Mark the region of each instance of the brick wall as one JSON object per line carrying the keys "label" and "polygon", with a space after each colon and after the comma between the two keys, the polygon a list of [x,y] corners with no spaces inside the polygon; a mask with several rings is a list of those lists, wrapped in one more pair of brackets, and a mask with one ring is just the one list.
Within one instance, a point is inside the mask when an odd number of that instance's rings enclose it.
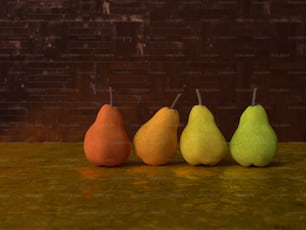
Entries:
{"label": "brick wall", "polygon": [[136,129],[152,115],[161,106],[169,105],[178,92],[184,93],[177,106],[181,116],[180,132],[185,124],[191,106],[197,102],[194,90],[197,86],[201,90],[204,102],[213,112],[219,126],[228,140],[236,128],[241,112],[251,103],[251,90],[254,86],[259,88],[257,101],[266,108],[271,122],[281,141],[306,141],[306,0],[255,0],[251,1],[233,0],[112,0],[104,2],[100,0],[7,0],[0,3],[0,141],[81,141],[86,130],[93,121],[100,106],[108,101],[108,87],[113,86],[114,102],[123,114],[129,134],[132,137]]}

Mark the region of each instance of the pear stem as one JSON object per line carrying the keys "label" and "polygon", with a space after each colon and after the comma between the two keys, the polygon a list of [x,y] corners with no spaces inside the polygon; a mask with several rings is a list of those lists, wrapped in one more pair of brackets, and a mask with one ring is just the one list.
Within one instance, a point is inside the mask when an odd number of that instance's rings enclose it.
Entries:
{"label": "pear stem", "polygon": [[181,96],[183,94],[179,93],[178,93],[176,97],[170,107],[172,110],[176,104],[178,100]]}
{"label": "pear stem", "polygon": [[257,89],[258,88],[254,88],[253,90],[252,101],[252,106],[256,105],[255,104],[256,97]]}
{"label": "pear stem", "polygon": [[112,87],[109,87],[109,102],[112,107],[113,104],[113,98],[112,91]]}
{"label": "pear stem", "polygon": [[202,100],[200,92],[198,88],[194,89],[196,90],[196,92],[198,100],[198,104],[201,105],[202,105]]}

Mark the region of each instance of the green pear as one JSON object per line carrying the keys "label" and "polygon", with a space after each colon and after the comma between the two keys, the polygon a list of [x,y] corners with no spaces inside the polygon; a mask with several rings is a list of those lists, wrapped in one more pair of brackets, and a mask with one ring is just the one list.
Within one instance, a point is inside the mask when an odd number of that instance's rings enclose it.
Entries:
{"label": "green pear", "polygon": [[273,159],[277,152],[278,147],[278,143],[277,136],[275,132],[269,123],[267,114],[263,106],[259,105],[255,105],[256,87],[253,92],[253,101],[251,106],[248,106],[242,114],[240,118],[239,124],[231,139],[230,144],[230,151],[233,158],[238,163],[243,166],[265,166],[269,164]]}
{"label": "green pear", "polygon": [[225,139],[223,135],[217,126],[214,119],[213,115],[207,107],[202,105],[201,98],[198,88],[196,91],[198,97],[199,105],[193,106],[189,115],[188,121],[186,126],[182,132],[180,139],[180,148],[183,158],[191,165],[197,165],[201,164],[206,165],[214,165],[221,161],[221,160],[225,158],[228,152],[228,147]]}

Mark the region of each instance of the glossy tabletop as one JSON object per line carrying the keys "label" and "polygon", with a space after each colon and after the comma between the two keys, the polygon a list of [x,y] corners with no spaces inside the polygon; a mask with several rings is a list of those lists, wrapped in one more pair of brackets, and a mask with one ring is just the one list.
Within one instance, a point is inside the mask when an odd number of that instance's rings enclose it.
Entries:
{"label": "glossy tabletop", "polygon": [[238,165],[230,159],[226,160],[214,167],[200,166],[191,166],[184,162],[179,154],[170,164],[163,166],[146,166],[133,154],[124,166],[111,168],[97,167],[90,164],[84,156],[81,143],[52,143],[32,144],[20,143],[13,144],[1,143],[0,148],[0,229],[186,229],[304,229],[306,225],[306,143],[280,143],[278,155],[270,166],[265,168],[243,167]]}

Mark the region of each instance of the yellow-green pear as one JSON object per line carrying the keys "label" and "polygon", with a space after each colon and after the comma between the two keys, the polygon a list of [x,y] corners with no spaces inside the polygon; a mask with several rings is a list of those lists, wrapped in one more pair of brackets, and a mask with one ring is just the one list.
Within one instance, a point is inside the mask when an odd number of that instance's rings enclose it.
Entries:
{"label": "yellow-green pear", "polygon": [[202,105],[201,98],[198,88],[196,91],[198,98],[199,104],[192,107],[189,116],[187,124],[182,133],[180,139],[180,148],[183,158],[191,165],[197,165],[201,164],[206,165],[214,165],[221,161],[221,160],[225,158],[228,152],[228,147],[225,139],[223,135],[215,123],[214,116],[206,106]]}
{"label": "yellow-green pear", "polygon": [[255,105],[256,87],[253,92],[253,101],[251,106],[248,106],[242,114],[240,118],[239,124],[231,139],[230,144],[230,151],[233,158],[238,163],[243,166],[266,166],[271,163],[276,153],[277,153],[278,145],[277,135],[269,123],[267,114],[264,108],[260,105]]}
{"label": "yellow-green pear", "polygon": [[179,114],[177,110],[173,109],[176,102],[181,95],[182,94],[178,94],[175,100],[170,108],[166,107],[163,107],[156,112],[153,117],[140,127],[136,133],[133,140],[134,145],[134,149],[137,156],[141,158],[143,162],[149,165],[162,165],[167,163],[174,157],[177,152],[178,141],[177,138],[177,131],[179,123]]}

